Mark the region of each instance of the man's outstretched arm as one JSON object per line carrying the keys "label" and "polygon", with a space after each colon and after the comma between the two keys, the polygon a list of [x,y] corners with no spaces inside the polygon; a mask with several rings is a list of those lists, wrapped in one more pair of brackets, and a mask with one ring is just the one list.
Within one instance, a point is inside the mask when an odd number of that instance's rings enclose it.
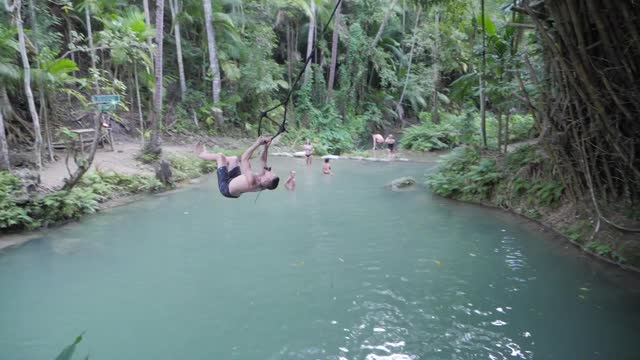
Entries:
{"label": "man's outstretched arm", "polygon": [[247,178],[248,182],[252,184],[254,182],[254,178],[253,174],[251,170],[250,161],[249,161],[254,152],[260,145],[265,144],[268,140],[264,137],[260,136],[256,142],[243,153],[240,159],[240,168],[243,175]]}

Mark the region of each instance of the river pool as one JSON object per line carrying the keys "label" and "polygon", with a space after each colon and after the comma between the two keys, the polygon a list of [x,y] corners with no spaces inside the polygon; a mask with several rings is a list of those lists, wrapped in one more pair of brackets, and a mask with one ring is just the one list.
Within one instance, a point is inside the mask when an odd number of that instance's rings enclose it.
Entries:
{"label": "river pool", "polygon": [[77,335],[86,331],[77,355],[90,354],[91,359],[125,360],[300,359],[640,359],[640,286],[633,276],[588,259],[576,250],[524,220],[502,212],[436,197],[426,190],[399,193],[386,190],[382,185],[399,176],[422,177],[434,164],[334,161],[335,176],[321,176],[319,160],[307,168],[303,160],[274,159],[274,169],[298,171],[296,192],[279,189],[234,200],[222,198],[216,187],[215,175],[204,178],[202,183],[110,210],[44,233],[41,238],[0,253],[0,360],[50,360]]}

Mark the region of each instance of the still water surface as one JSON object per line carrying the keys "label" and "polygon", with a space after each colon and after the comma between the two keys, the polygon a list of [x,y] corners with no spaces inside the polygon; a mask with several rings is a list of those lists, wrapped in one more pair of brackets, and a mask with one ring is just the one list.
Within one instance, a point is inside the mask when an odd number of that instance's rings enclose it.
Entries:
{"label": "still water surface", "polygon": [[143,360],[172,359],[368,359],[638,359],[640,355],[640,296],[638,283],[625,274],[593,262],[519,218],[488,209],[444,200],[424,191],[400,193],[387,192],[382,185],[399,176],[422,176],[431,164],[334,162],[335,177],[321,176],[319,160],[308,169],[301,160],[277,159],[274,168],[298,170],[298,191],[264,192],[255,203],[255,194],[236,200],[222,199],[211,176],[201,184],[89,217],[81,222],[47,232],[44,237],[0,255],[0,360],[51,359],[80,332],[87,331],[79,353],[94,359]]}

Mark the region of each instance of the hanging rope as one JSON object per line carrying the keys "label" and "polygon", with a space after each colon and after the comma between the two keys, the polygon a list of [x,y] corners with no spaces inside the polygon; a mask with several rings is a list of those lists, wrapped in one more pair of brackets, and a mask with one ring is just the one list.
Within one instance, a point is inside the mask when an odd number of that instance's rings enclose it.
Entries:
{"label": "hanging rope", "polygon": [[[262,120],[265,118],[278,125],[276,121],[269,117],[269,113],[280,107],[284,107],[284,112],[283,119],[279,126],[278,132],[271,138],[274,139],[278,136],[286,131],[287,113],[287,106],[291,98],[293,92],[302,76],[306,70],[308,65],[311,60],[316,49],[317,42],[315,40],[311,50],[305,61],[304,65],[288,92],[284,100],[278,104],[267,110],[262,112],[259,120],[258,135],[261,136]],[[337,0],[336,5],[322,31],[321,37],[323,37],[338,8],[343,0]]]}

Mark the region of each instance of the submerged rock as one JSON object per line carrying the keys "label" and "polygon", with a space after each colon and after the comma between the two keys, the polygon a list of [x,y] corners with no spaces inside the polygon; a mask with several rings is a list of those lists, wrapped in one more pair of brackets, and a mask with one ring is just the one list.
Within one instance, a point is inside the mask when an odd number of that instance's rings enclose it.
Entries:
{"label": "submerged rock", "polygon": [[392,191],[411,191],[416,189],[416,185],[417,181],[412,177],[403,177],[394,180],[389,183],[389,184],[385,186]]}

